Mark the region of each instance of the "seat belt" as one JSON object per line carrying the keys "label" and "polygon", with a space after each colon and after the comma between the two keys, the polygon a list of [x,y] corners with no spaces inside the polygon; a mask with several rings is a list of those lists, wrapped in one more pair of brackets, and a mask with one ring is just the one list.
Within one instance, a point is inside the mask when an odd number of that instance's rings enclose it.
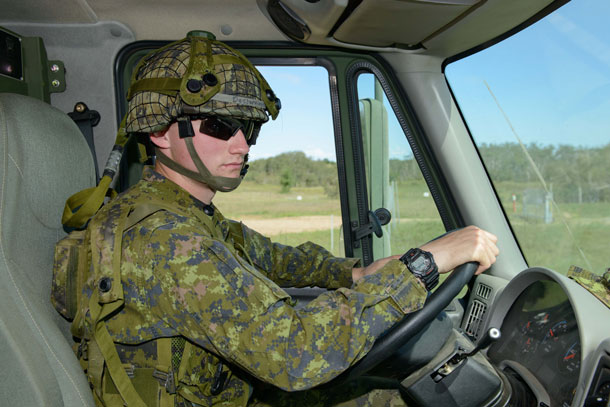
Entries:
{"label": "seat belt", "polygon": [[97,126],[100,120],[100,113],[94,110],[90,110],[84,102],[79,102],[75,104],[73,112],[69,112],[68,115],[77,125],[86,140],[93,157],[94,167],[95,167],[96,183],[99,181],[99,171],[93,136],[93,127]]}

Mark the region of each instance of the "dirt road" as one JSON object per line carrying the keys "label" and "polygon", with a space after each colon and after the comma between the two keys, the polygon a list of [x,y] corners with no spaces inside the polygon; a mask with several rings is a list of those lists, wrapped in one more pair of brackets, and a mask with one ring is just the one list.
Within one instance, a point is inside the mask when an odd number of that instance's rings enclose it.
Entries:
{"label": "dirt road", "polygon": [[[243,218],[241,219],[244,224],[264,235],[271,236],[290,233],[297,233],[307,231],[329,230],[331,227],[331,216],[301,216],[299,217],[288,217],[269,219]],[[341,218],[337,216],[333,216],[332,221],[332,227],[336,229],[341,226]]]}

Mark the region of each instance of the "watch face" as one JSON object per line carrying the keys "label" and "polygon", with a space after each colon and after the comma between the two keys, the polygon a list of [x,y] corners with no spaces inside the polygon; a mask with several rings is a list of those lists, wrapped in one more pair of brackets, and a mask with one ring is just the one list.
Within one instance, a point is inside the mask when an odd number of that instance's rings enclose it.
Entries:
{"label": "watch face", "polygon": [[428,291],[432,290],[438,283],[439,277],[438,269],[434,261],[432,254],[419,249],[411,249],[400,258],[400,259],[407,267],[409,271],[423,283]]}
{"label": "watch face", "polygon": [[429,267],[429,263],[428,259],[424,256],[422,255],[418,255],[411,263],[411,265],[414,271],[416,270],[420,272],[426,271]]}

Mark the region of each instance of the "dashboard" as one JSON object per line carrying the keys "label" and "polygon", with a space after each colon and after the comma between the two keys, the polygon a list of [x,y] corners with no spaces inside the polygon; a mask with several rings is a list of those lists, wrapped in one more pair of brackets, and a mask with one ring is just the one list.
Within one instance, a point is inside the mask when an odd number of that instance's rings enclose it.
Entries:
{"label": "dashboard", "polygon": [[560,407],[579,406],[589,407],[610,405],[610,308],[573,280],[548,269],[540,268],[531,268],[523,271],[504,286],[496,277],[482,275],[477,278],[474,292],[478,291],[476,285],[481,284],[493,291],[487,302],[488,311],[481,332],[493,327],[501,329],[501,337],[488,348],[487,356],[496,368],[517,379],[532,393],[536,406]]}

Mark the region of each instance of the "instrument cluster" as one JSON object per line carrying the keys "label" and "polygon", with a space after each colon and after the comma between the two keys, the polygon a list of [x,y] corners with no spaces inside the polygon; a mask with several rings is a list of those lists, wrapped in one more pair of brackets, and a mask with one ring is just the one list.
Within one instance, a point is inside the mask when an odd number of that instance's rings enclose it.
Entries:
{"label": "instrument cluster", "polygon": [[537,281],[524,290],[512,306],[505,318],[501,328],[504,336],[490,347],[488,355],[492,361],[501,366],[503,361],[516,362],[535,376],[550,397],[552,406],[570,406],[577,384],[580,370],[581,356],[580,339],[575,314],[567,296],[559,284],[553,281]]}

